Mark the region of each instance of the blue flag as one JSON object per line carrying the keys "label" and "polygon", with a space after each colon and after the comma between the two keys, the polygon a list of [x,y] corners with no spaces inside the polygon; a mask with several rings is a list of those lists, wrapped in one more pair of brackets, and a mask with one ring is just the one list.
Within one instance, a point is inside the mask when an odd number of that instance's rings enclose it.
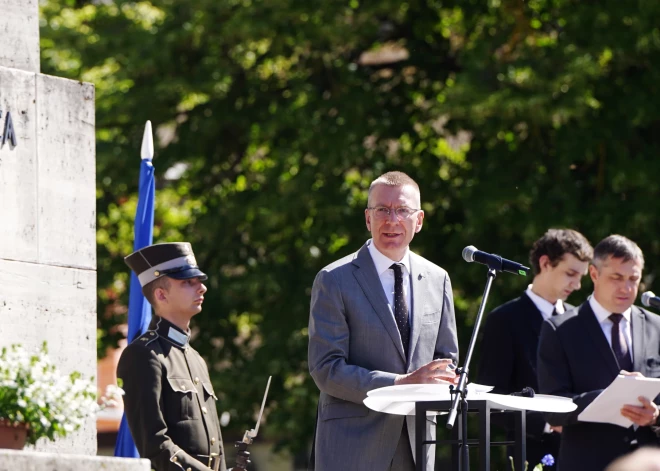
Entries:
{"label": "blue flag", "polygon": [[[134,231],[134,251],[138,250],[153,243],[154,206],[155,194],[155,183],[154,168],[152,164],[153,150],[153,140],[151,132],[151,124],[148,120],[142,146],[142,157],[140,173],[138,204],[136,213]],[[128,333],[127,338],[129,343],[146,331],[152,318],[151,306],[143,295],[139,281],[135,274],[131,272],[128,319]],[[129,457],[136,458],[140,457],[133,440],[124,414],[122,418],[117,437],[114,455],[118,457]]]}

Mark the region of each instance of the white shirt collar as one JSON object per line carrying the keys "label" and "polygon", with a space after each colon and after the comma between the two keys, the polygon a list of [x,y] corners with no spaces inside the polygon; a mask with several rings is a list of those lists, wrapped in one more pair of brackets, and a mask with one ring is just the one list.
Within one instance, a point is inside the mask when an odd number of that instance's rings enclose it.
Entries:
{"label": "white shirt collar", "polygon": [[562,300],[558,298],[557,303],[553,304],[537,294],[533,292],[532,288],[532,284],[527,286],[526,295],[530,298],[541,313],[545,319],[550,318],[552,314],[555,309],[558,314],[563,314],[565,310]]}
{"label": "white shirt collar", "polygon": [[[605,321],[611,322],[608,317],[613,313],[604,308],[595,298],[595,297],[592,293],[588,300],[591,307],[599,323],[603,323]],[[630,307],[621,313],[626,320],[626,321],[630,322],[632,307]]]}
{"label": "white shirt collar", "polygon": [[408,273],[411,273],[410,266],[410,252],[408,247],[401,261],[396,261],[392,260],[380,252],[376,247],[371,238],[367,243],[369,252],[374,262],[378,275],[380,276],[390,268],[393,263],[400,263],[404,265]]}

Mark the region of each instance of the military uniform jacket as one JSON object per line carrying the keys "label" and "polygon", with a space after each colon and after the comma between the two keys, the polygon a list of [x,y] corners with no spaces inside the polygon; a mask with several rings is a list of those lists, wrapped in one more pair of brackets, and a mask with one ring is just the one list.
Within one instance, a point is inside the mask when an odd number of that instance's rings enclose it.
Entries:
{"label": "military uniform jacket", "polygon": [[141,456],[150,460],[152,468],[158,471],[177,471],[208,470],[217,466],[208,456],[220,461],[217,469],[225,471],[226,467],[220,427],[216,407],[217,398],[213,389],[206,364],[200,355],[188,344],[189,336],[172,323],[155,315],[147,332],[131,343],[122,353],[119,363],[117,376],[123,380],[125,413],[133,439]]}

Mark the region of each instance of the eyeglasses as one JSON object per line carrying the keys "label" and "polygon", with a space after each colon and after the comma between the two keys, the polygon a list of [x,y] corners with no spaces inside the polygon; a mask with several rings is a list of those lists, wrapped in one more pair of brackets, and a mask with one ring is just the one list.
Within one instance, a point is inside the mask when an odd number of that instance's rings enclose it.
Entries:
{"label": "eyeglasses", "polygon": [[379,206],[375,207],[368,207],[367,209],[374,211],[374,215],[376,219],[389,219],[393,210],[398,219],[401,220],[410,218],[412,215],[421,210],[422,209],[414,209],[406,207],[390,208],[383,206]]}

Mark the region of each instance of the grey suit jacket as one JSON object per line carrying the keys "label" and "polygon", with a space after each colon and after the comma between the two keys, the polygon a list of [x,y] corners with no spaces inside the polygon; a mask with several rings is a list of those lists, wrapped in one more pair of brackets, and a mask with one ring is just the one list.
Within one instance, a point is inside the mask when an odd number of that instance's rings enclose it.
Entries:
{"label": "grey suit jacket", "polygon": [[[405,356],[399,332],[366,243],[358,252],[336,261],[319,272],[313,284],[310,314],[308,359],[310,372],[320,391],[315,448],[315,466],[317,471],[334,471],[352,469],[380,471],[389,470],[402,430],[405,417],[374,412],[362,404],[369,390],[393,385],[396,375],[413,371],[436,358],[451,358],[457,360],[458,350],[451,283],[445,270],[411,252],[412,322],[408,362]],[[435,449],[427,446],[427,469],[433,469]],[[414,417],[409,416],[406,421],[410,438],[414,443]],[[435,433],[434,423],[427,423],[430,435]]]}
{"label": "grey suit jacket", "polygon": [[[639,445],[658,445],[658,440],[653,427],[625,428],[610,424],[579,422],[577,417],[618,375],[620,368],[612,350],[588,302],[584,302],[579,308],[545,321],[541,330],[537,362],[540,393],[571,397],[578,407],[574,412],[564,414],[550,413],[545,415],[550,424],[563,426],[559,456],[559,471],[601,471],[616,458],[630,451],[632,441],[636,439]],[[631,330],[633,345],[633,370],[647,377],[660,378],[660,317],[633,305],[631,319]]]}

